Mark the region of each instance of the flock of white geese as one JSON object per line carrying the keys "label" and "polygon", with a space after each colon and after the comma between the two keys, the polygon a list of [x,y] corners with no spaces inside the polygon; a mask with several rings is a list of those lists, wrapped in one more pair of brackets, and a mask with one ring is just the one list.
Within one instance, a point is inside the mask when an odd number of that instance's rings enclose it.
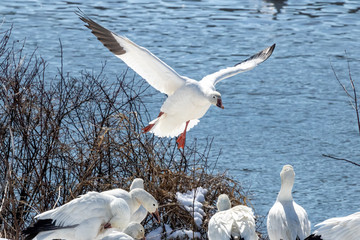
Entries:
{"label": "flock of white geese", "polygon": [[[126,37],[117,35],[93,21],[79,10],[77,13],[80,18],[98,39],[112,52],[156,89],[168,96],[161,108],[158,117],[152,121],[143,129],[144,133],[151,132],[160,137],[177,137],[178,148],[184,148],[187,131],[196,125],[212,104],[224,109],[220,93],[215,90],[215,85],[222,80],[242,72],[250,70],[270,57],[275,47],[275,44],[237,64],[204,77],[201,81],[196,81],[178,74],[170,67],[146,49],[137,45]],[[151,194],[144,190],[143,180],[138,178],[133,181],[129,191],[121,189],[115,189],[103,192],[89,192],[59,207],[40,214],[35,217],[36,222],[23,231],[26,240],[34,239],[41,240],[54,239],[89,240],[97,239],[110,240],[145,239],[145,231],[141,223],[150,212],[159,223],[160,217],[158,210],[158,202]],[[324,221],[316,225],[317,229],[311,234],[311,225],[305,210],[293,200],[292,195],[295,173],[291,165],[285,165],[280,173],[281,181],[281,187],[275,203],[268,213],[267,222],[267,229],[270,240],[309,240],[313,239],[336,240],[360,240],[360,212],[344,217],[332,218]],[[217,206],[218,212],[212,216],[209,222],[207,231],[209,240],[243,239],[248,240],[257,240],[258,236],[255,230],[255,219],[252,209],[246,206],[240,205],[232,207],[228,195],[223,194],[218,197]]]}
{"label": "flock of white geese", "polygon": [[[26,240],[34,239],[39,240],[65,239],[70,240],[122,240],[145,239],[145,231],[141,223],[150,212],[159,224],[161,220],[158,210],[158,202],[151,194],[144,190],[143,179],[135,178],[132,183],[129,190],[117,189],[101,192],[89,192],[59,207],[40,214],[35,217],[36,222],[23,231]],[[306,211],[292,199],[292,189],[295,177],[295,173],[291,165],[285,165],[280,173],[281,181],[281,187],[276,200],[267,217],[267,232],[270,240],[358,240],[360,236],[360,211],[348,216],[328,219],[316,225],[317,229],[311,235],[311,226]],[[207,234],[209,240],[228,240],[232,239],[257,240],[259,236],[256,232],[255,217],[251,208],[241,205],[232,207],[229,197],[225,194],[221,194],[218,198],[216,206],[218,211],[212,216],[208,224]]]}

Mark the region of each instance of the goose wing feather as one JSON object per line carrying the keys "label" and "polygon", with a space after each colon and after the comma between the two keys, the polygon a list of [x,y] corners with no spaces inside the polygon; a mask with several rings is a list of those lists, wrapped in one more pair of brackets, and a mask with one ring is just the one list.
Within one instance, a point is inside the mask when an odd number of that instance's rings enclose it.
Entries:
{"label": "goose wing feather", "polygon": [[143,78],[153,87],[159,91],[168,95],[172,95],[177,89],[185,84],[186,80],[174,70],[144,47],[139,46],[127,38],[116,34],[105,28],[88,17],[82,12],[80,10],[76,12],[80,19],[87,24],[86,27],[90,29],[97,38],[101,42],[114,54],[123,61],[138,74]]}
{"label": "goose wing feather", "polygon": [[270,57],[275,48],[275,44],[273,44],[273,45],[263,50],[243,61],[235,65],[236,66],[226,68],[206,76],[200,81],[205,82],[209,83],[207,84],[211,84],[214,86],[219,82],[224,79],[228,78],[240,73],[251,70],[252,69]]}
{"label": "goose wing feather", "polygon": [[67,226],[81,223],[83,220],[96,217],[101,218],[110,217],[109,205],[111,201],[111,196],[105,196],[99,193],[95,192],[88,192],[88,193],[77,198],[57,208],[40,214],[36,216],[36,219],[51,219],[56,222],[56,225],[63,226]]}

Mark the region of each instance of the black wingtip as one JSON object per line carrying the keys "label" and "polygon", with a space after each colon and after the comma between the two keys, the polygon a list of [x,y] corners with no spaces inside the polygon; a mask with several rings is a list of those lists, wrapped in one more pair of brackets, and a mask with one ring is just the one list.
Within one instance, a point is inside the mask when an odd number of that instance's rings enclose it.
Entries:
{"label": "black wingtip", "polygon": [[305,240],[323,240],[321,237],[321,236],[313,234],[311,234],[311,235],[304,239]]}
{"label": "black wingtip", "polygon": [[34,238],[41,232],[55,230],[60,229],[73,228],[77,226],[78,226],[78,224],[67,226],[58,226],[56,225],[56,221],[54,221],[51,219],[42,219],[38,220],[27,228],[22,231],[23,235],[25,236],[25,240],[30,240]]}
{"label": "black wingtip", "polygon": [[41,219],[43,220],[39,220],[21,232],[25,235],[25,240],[30,240],[36,237],[38,233],[43,232],[41,231],[53,229],[55,225],[52,220],[53,219]]}
{"label": "black wingtip", "polygon": [[80,17],[84,17],[87,15],[78,7],[77,6],[77,10],[74,11],[75,14]]}
{"label": "black wingtip", "polygon": [[272,46],[271,45],[269,50],[271,51],[271,54],[274,50],[276,46],[276,44],[275,42]]}
{"label": "black wingtip", "polygon": [[90,29],[92,33],[96,36],[99,41],[103,43],[103,45],[116,55],[121,55],[127,52],[125,50],[114,37],[116,34],[105,28],[99,24],[94,21],[89,17],[79,8],[75,12],[76,15],[84,22],[86,27]]}
{"label": "black wingtip", "polygon": [[262,62],[268,59],[272,54],[276,46],[275,42],[274,44],[269,47],[266,48],[254,55],[245,60],[238,63],[233,66],[236,66],[247,61],[252,60],[258,58],[262,60]]}

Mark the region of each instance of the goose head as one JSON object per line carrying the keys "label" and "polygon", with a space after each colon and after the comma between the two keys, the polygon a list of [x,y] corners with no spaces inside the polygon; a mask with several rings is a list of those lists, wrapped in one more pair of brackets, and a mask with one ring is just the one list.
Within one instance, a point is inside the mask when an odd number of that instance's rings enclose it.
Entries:
{"label": "goose head", "polygon": [[281,180],[281,189],[279,193],[278,198],[282,199],[283,200],[292,200],[292,193],[291,195],[292,188],[294,184],[295,177],[295,173],[293,167],[290,165],[284,165],[280,174]]}
{"label": "goose head", "polygon": [[223,211],[227,210],[231,208],[231,203],[229,199],[228,195],[224,194],[220,194],[222,195],[219,195],[217,202],[217,207],[218,211]]}
{"label": "goose head", "polygon": [[144,228],[141,224],[132,222],[128,225],[124,231],[124,233],[130,236],[135,239],[145,239],[145,232]]}
{"label": "goose head", "polygon": [[209,101],[211,104],[223,109],[224,109],[224,107],[222,103],[221,94],[219,92],[215,91],[211,91],[208,95],[207,97]]}
{"label": "goose head", "polygon": [[139,188],[137,188],[132,190],[131,189],[130,193],[135,199],[138,203],[142,205],[147,211],[151,213],[157,222],[160,223],[160,218],[158,210],[158,203],[157,201],[151,194],[144,190]]}

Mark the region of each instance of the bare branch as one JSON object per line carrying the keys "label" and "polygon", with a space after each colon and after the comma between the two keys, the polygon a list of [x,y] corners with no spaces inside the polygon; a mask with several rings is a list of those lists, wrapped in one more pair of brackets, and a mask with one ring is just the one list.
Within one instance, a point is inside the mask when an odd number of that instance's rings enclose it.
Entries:
{"label": "bare branch", "polygon": [[347,159],[335,157],[330,155],[324,154],[322,154],[322,156],[337,160],[348,162],[352,164],[360,167],[360,164],[357,163]]}

